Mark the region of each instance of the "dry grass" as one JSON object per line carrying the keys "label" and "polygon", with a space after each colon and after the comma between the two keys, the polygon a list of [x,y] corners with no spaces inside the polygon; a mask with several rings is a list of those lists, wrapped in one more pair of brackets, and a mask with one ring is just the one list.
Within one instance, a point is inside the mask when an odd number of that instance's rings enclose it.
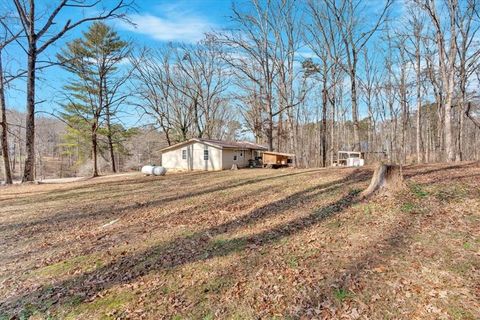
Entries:
{"label": "dry grass", "polygon": [[144,177],[139,175],[115,176],[67,184],[14,186],[0,190],[0,319],[11,317],[41,319],[63,318],[250,319],[264,318],[321,319],[329,318],[364,319],[480,319],[480,167],[473,162],[457,165],[412,166],[405,170],[409,189],[393,198],[376,197],[359,201],[358,192],[367,186],[371,173],[370,169],[244,170],[230,172],[174,174],[163,177]]}

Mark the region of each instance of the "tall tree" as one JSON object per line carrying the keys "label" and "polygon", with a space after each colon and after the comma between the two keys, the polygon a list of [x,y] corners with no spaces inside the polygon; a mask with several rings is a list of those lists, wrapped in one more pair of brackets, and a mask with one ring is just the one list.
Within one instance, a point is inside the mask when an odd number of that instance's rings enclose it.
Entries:
{"label": "tall tree", "polygon": [[308,11],[311,17],[311,24],[306,25],[305,41],[309,47],[320,61],[321,65],[316,68],[321,78],[320,82],[322,86],[322,120],[320,134],[320,140],[322,160],[322,166],[326,166],[327,151],[327,103],[331,105],[330,146],[330,162],[333,163],[334,133],[335,106],[338,81],[342,71],[340,65],[343,57],[340,33],[337,28],[332,16],[326,5],[317,1],[312,0],[308,2]]}
{"label": "tall tree", "polygon": [[102,8],[98,11],[90,10],[92,12],[101,12],[94,16],[81,18],[77,20],[68,19],[61,27],[60,29],[54,30],[58,23],[56,21],[60,13],[65,11],[71,7],[75,10],[90,9],[97,6],[100,2],[95,0],[91,1],[85,0],[62,0],[58,3],[48,7],[44,12],[37,11],[37,4],[41,1],[35,0],[22,1],[20,0],[12,0],[16,9],[27,43],[25,50],[27,54],[27,86],[26,95],[27,99],[26,104],[27,113],[26,118],[26,137],[25,139],[27,155],[25,161],[23,177],[23,181],[33,181],[35,177],[35,115],[36,99],[35,95],[36,75],[38,57],[49,47],[61,38],[68,32],[77,27],[87,22],[112,18],[124,18],[123,10],[131,6],[131,2],[127,2],[123,0],[116,1],[111,8]]}
{"label": "tall tree", "polygon": [[112,108],[116,102],[113,94],[124,81],[117,82],[115,86],[109,88],[109,79],[113,78],[118,69],[118,65],[126,58],[128,51],[128,43],[120,39],[118,35],[112,28],[101,22],[94,22],[87,31],[83,33],[83,38],[77,39],[67,44],[67,48],[62,50],[57,56],[58,61],[75,76],[65,88],[71,95],[67,97],[68,103],[64,105],[63,116],[69,125],[75,127],[80,123],[89,125],[92,146],[93,176],[98,176],[97,156],[98,152],[98,131],[101,127],[101,121],[105,121],[107,139],[111,157],[113,171],[116,172],[113,150],[113,140],[111,122]]}
{"label": "tall tree", "polygon": [[199,138],[213,138],[214,127],[219,119],[221,122],[225,104],[225,92],[230,82],[224,63],[224,53],[214,36],[208,35],[195,46],[181,45],[175,52],[176,63],[175,67],[178,71],[179,81],[172,82],[174,89],[178,91],[189,99],[192,107],[194,128],[195,136]]}
{"label": "tall tree", "polygon": [[[1,145],[4,168],[5,184],[13,184],[12,175],[10,165],[8,138],[8,125],[7,121],[6,110],[5,89],[7,82],[3,65],[3,51],[7,46],[9,44],[14,41],[18,38],[19,34],[9,35],[5,27],[0,39],[0,118],[1,136],[0,141]],[[5,17],[0,17],[1,22],[0,22],[2,26],[6,26],[6,22],[4,21]]]}
{"label": "tall tree", "polygon": [[[251,92],[247,92],[245,95],[256,98],[258,102],[250,105],[262,109],[256,112],[262,116],[261,121],[264,132],[267,139],[268,150],[274,150],[274,121],[283,110],[279,110],[274,98],[275,94],[274,79],[277,75],[277,71],[275,67],[275,54],[278,44],[275,40],[275,32],[274,27],[269,18],[278,13],[274,11],[274,1],[269,1],[265,3],[258,0],[251,0],[249,5],[240,9],[234,5],[232,9],[232,19],[235,24],[235,29],[231,32],[223,34],[221,38],[222,42],[230,48],[229,55],[226,61],[234,70],[235,75],[243,81],[253,83],[250,87]],[[247,88],[243,85],[243,89]]]}
{"label": "tall tree", "polygon": [[443,4],[446,8],[447,14],[446,20],[447,32],[444,27],[444,21],[438,13],[436,0],[426,0],[424,1],[418,1],[420,5],[426,12],[430,18],[433,27],[436,45],[437,45],[439,66],[443,89],[445,95],[444,108],[444,133],[446,160],[449,162],[456,160],[452,128],[452,112],[455,87],[455,64],[457,57],[457,21],[459,17],[459,5],[458,0],[445,0]]}
{"label": "tall tree", "polygon": [[287,123],[288,143],[287,150],[292,153],[297,154],[297,130],[295,112],[295,108],[304,102],[308,89],[306,85],[304,74],[302,69],[297,71],[295,67],[299,50],[303,45],[301,22],[303,19],[302,12],[297,7],[295,1],[291,0],[285,0],[274,2],[274,13],[271,18],[274,29],[274,37],[276,44],[276,51],[274,57],[274,66],[277,70],[277,76],[274,82],[278,97],[278,108],[280,111],[277,129],[278,151],[287,149],[281,145],[282,127],[282,115],[285,111],[287,118]]}
{"label": "tall tree", "polygon": [[159,50],[155,50],[143,49],[139,54],[130,56],[129,58],[134,68],[133,75],[133,85],[135,89],[136,95],[139,99],[138,107],[142,113],[153,119],[163,132],[169,146],[176,142],[187,140],[192,120],[192,116],[191,104],[186,101],[185,97],[176,90],[173,83],[179,81],[178,74],[175,70],[174,65],[174,48],[170,45]]}
{"label": "tall tree", "polygon": [[362,11],[366,9],[364,0],[326,0],[325,3],[329,12],[328,16],[332,18],[338,29],[344,46],[343,49],[345,56],[344,68],[349,76],[350,84],[351,105],[353,125],[354,141],[354,150],[360,151],[360,139],[359,130],[360,132],[358,105],[358,67],[361,52],[368,42],[383,23],[390,7],[394,1],[387,0],[384,6],[383,6],[377,19],[371,24],[362,17]]}
{"label": "tall tree", "polygon": [[416,149],[417,163],[422,163],[424,160],[424,154],[422,150],[423,146],[423,142],[421,129],[422,119],[422,53],[422,48],[425,24],[422,15],[418,14],[414,7],[410,6],[409,9],[410,17],[408,23],[411,30],[408,38],[413,46],[413,52],[407,50],[407,51],[413,59],[412,63],[415,67],[416,107]]}
{"label": "tall tree", "polygon": [[211,36],[207,37],[195,45],[189,45],[181,44],[176,47],[169,45],[159,50],[142,50],[139,55],[129,57],[134,67],[133,78],[136,79],[132,83],[141,102],[137,104],[144,114],[154,119],[164,133],[168,144],[186,140],[192,137],[218,138],[222,131],[219,127],[228,122],[227,98],[226,93],[230,80],[223,62],[223,51]]}
{"label": "tall tree", "polygon": [[458,30],[458,35],[455,40],[457,41],[456,45],[458,57],[457,70],[459,85],[460,96],[458,105],[459,109],[459,117],[457,141],[457,160],[463,160],[464,138],[464,120],[466,112],[466,106],[468,98],[467,87],[469,80],[478,68],[478,63],[480,56],[480,51],[476,42],[480,26],[475,20],[478,19],[479,0],[467,0],[465,6],[460,10],[459,18],[455,20]]}

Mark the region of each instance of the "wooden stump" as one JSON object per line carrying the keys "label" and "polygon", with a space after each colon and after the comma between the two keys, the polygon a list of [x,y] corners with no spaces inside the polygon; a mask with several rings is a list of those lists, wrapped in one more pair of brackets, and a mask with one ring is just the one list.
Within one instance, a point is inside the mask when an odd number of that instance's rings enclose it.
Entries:
{"label": "wooden stump", "polygon": [[361,197],[366,197],[371,195],[376,192],[383,193],[387,193],[398,192],[404,188],[404,181],[402,171],[400,166],[396,165],[389,165],[381,163],[376,168],[372,177],[371,183],[368,188],[361,193]]}

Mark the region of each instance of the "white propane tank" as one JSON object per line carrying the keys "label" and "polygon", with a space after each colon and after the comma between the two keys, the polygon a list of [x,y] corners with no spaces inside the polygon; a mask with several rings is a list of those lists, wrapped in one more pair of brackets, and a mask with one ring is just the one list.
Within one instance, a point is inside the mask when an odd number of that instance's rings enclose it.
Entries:
{"label": "white propane tank", "polygon": [[158,176],[162,176],[166,174],[166,169],[163,167],[159,166],[155,166],[154,168],[153,166],[153,175]]}
{"label": "white propane tank", "polygon": [[142,167],[141,172],[146,175],[152,175],[153,173],[153,169],[154,167],[150,165],[147,165]]}
{"label": "white propane tank", "polygon": [[147,165],[142,167],[141,172],[146,175],[149,175],[162,176],[166,174],[166,170],[164,167],[158,166]]}

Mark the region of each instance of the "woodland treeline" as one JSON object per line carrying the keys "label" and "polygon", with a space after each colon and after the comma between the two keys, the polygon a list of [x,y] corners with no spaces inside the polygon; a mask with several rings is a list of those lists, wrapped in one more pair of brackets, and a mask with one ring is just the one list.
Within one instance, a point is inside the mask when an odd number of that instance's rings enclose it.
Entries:
{"label": "woodland treeline", "polygon": [[[37,177],[88,174],[95,176],[103,172],[127,170],[146,163],[160,163],[159,148],[194,137],[231,140],[247,139],[265,144],[269,149],[296,154],[296,165],[303,167],[329,166],[339,150],[365,151],[367,161],[384,160],[401,164],[448,161],[478,160],[480,156],[480,111],[477,90],[480,83],[479,52],[480,7],[477,0],[389,0],[374,2],[363,0],[258,0],[232,1],[229,27],[209,33],[197,44],[176,43],[160,44],[156,47],[143,47],[131,40],[122,39],[109,21],[119,19],[127,22],[134,2],[116,1],[110,7],[102,7],[100,2],[64,0],[45,8],[33,0],[25,1],[11,0],[0,15],[0,61],[11,59],[10,47],[21,47],[25,55],[25,67],[9,70],[0,65],[0,90],[3,167],[7,184],[12,171],[27,182]],[[41,80],[36,73],[47,68],[61,68],[69,74],[69,80],[59,88],[61,96],[53,112],[40,116],[36,112],[35,88]],[[8,105],[4,92],[18,86],[25,86],[26,112],[20,121],[18,112],[8,111],[22,107]],[[97,6],[96,15],[65,21],[59,20],[59,14]],[[59,47],[54,45],[74,29],[84,25],[83,34]],[[126,113],[142,119],[142,125],[125,125]],[[55,58],[44,59],[43,52],[55,48]]]}

